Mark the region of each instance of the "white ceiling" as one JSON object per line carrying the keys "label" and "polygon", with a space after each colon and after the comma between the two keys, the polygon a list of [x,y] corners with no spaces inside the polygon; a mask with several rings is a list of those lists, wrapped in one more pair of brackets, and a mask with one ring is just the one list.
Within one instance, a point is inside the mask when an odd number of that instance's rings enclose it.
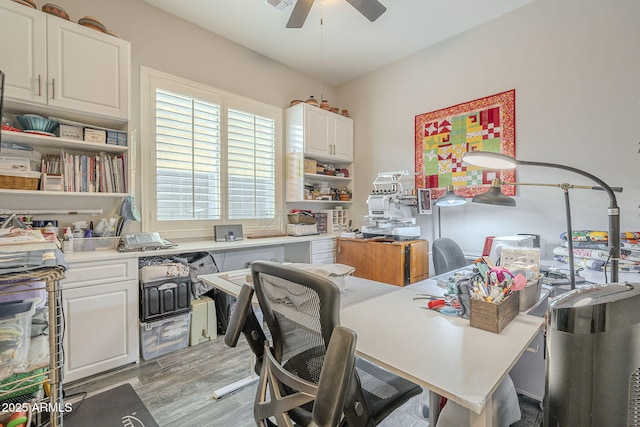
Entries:
{"label": "white ceiling", "polygon": [[150,4],[193,23],[308,75],[316,77],[332,85],[338,85],[449,38],[529,3],[534,0],[380,0],[388,10],[375,22],[370,22],[345,0],[316,0],[302,29],[287,29],[286,25],[293,6],[280,10],[263,0],[142,0]]}

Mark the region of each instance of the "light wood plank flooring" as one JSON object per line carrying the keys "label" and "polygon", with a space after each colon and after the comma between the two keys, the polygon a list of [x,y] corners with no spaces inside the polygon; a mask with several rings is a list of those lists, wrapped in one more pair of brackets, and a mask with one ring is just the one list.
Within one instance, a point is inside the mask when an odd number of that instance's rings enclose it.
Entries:
{"label": "light wood plank flooring", "polygon": [[[152,359],[64,385],[65,399],[69,401],[76,400],[75,394],[85,392],[89,396],[124,383],[130,383],[161,427],[184,425],[192,427],[246,427],[255,426],[252,409],[257,385],[253,384],[217,400],[212,397],[214,390],[250,375],[251,352],[243,336],[235,349],[225,346],[223,335],[217,339]],[[381,427],[426,427],[430,424],[422,416],[423,404],[428,401],[425,393],[412,399],[382,422]],[[523,420],[517,423],[517,427],[536,426],[540,415],[536,403],[520,402],[529,406],[523,411]]]}

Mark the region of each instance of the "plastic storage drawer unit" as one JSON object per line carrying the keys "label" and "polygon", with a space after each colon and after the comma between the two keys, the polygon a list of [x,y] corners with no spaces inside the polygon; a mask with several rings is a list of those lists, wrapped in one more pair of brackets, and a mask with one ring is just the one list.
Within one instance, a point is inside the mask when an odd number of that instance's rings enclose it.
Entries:
{"label": "plastic storage drawer unit", "polygon": [[140,332],[141,354],[143,359],[147,360],[187,347],[189,342],[190,320],[190,313],[186,313],[175,316],[166,318],[154,322],[140,323]]}
{"label": "plastic storage drawer unit", "polygon": [[144,322],[163,318],[190,311],[191,293],[191,282],[189,277],[176,277],[147,282],[140,282],[140,320]]}

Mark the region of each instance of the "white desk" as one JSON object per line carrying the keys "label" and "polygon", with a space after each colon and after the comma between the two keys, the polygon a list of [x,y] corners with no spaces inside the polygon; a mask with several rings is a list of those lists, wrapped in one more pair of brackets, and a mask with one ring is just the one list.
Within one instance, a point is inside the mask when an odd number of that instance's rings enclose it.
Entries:
{"label": "white desk", "polygon": [[[435,280],[426,280],[404,288],[389,285],[348,275],[346,279],[347,289],[343,291],[340,311],[341,324],[354,330],[357,334],[357,351],[359,355],[399,375],[418,383],[424,388],[447,398],[470,410],[470,423],[471,427],[492,426],[492,395],[544,324],[542,318],[523,314],[518,315],[499,335],[472,327],[466,319],[445,316],[433,311],[422,308],[426,306],[427,300],[412,300],[417,293],[442,294],[444,290],[437,285]],[[236,297],[249,270],[238,271],[199,276],[200,279]]]}
{"label": "white desk", "polygon": [[426,306],[427,300],[412,300],[416,293],[442,294],[442,290],[432,279],[351,306],[341,310],[341,324],[357,332],[357,354],[397,374],[414,381],[430,391],[447,398],[470,410],[470,423],[471,427],[492,426],[492,395],[543,325],[543,318],[520,314],[499,334],[471,327],[468,320],[456,317],[450,317],[422,308]]}

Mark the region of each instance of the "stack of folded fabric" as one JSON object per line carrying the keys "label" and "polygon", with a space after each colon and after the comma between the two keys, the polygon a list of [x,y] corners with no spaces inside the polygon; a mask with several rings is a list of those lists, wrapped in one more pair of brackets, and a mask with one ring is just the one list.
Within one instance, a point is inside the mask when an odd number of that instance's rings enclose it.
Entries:
{"label": "stack of folded fabric", "polygon": [[[610,257],[608,243],[608,234],[606,231],[584,230],[572,231],[574,263],[576,268],[584,268],[596,271],[602,271],[610,266]],[[619,266],[619,271],[632,272],[640,272],[640,232],[621,232],[620,238],[621,244]],[[553,250],[554,260],[561,263],[568,264],[569,260],[567,233],[565,232],[560,235],[561,240],[560,245]]]}

